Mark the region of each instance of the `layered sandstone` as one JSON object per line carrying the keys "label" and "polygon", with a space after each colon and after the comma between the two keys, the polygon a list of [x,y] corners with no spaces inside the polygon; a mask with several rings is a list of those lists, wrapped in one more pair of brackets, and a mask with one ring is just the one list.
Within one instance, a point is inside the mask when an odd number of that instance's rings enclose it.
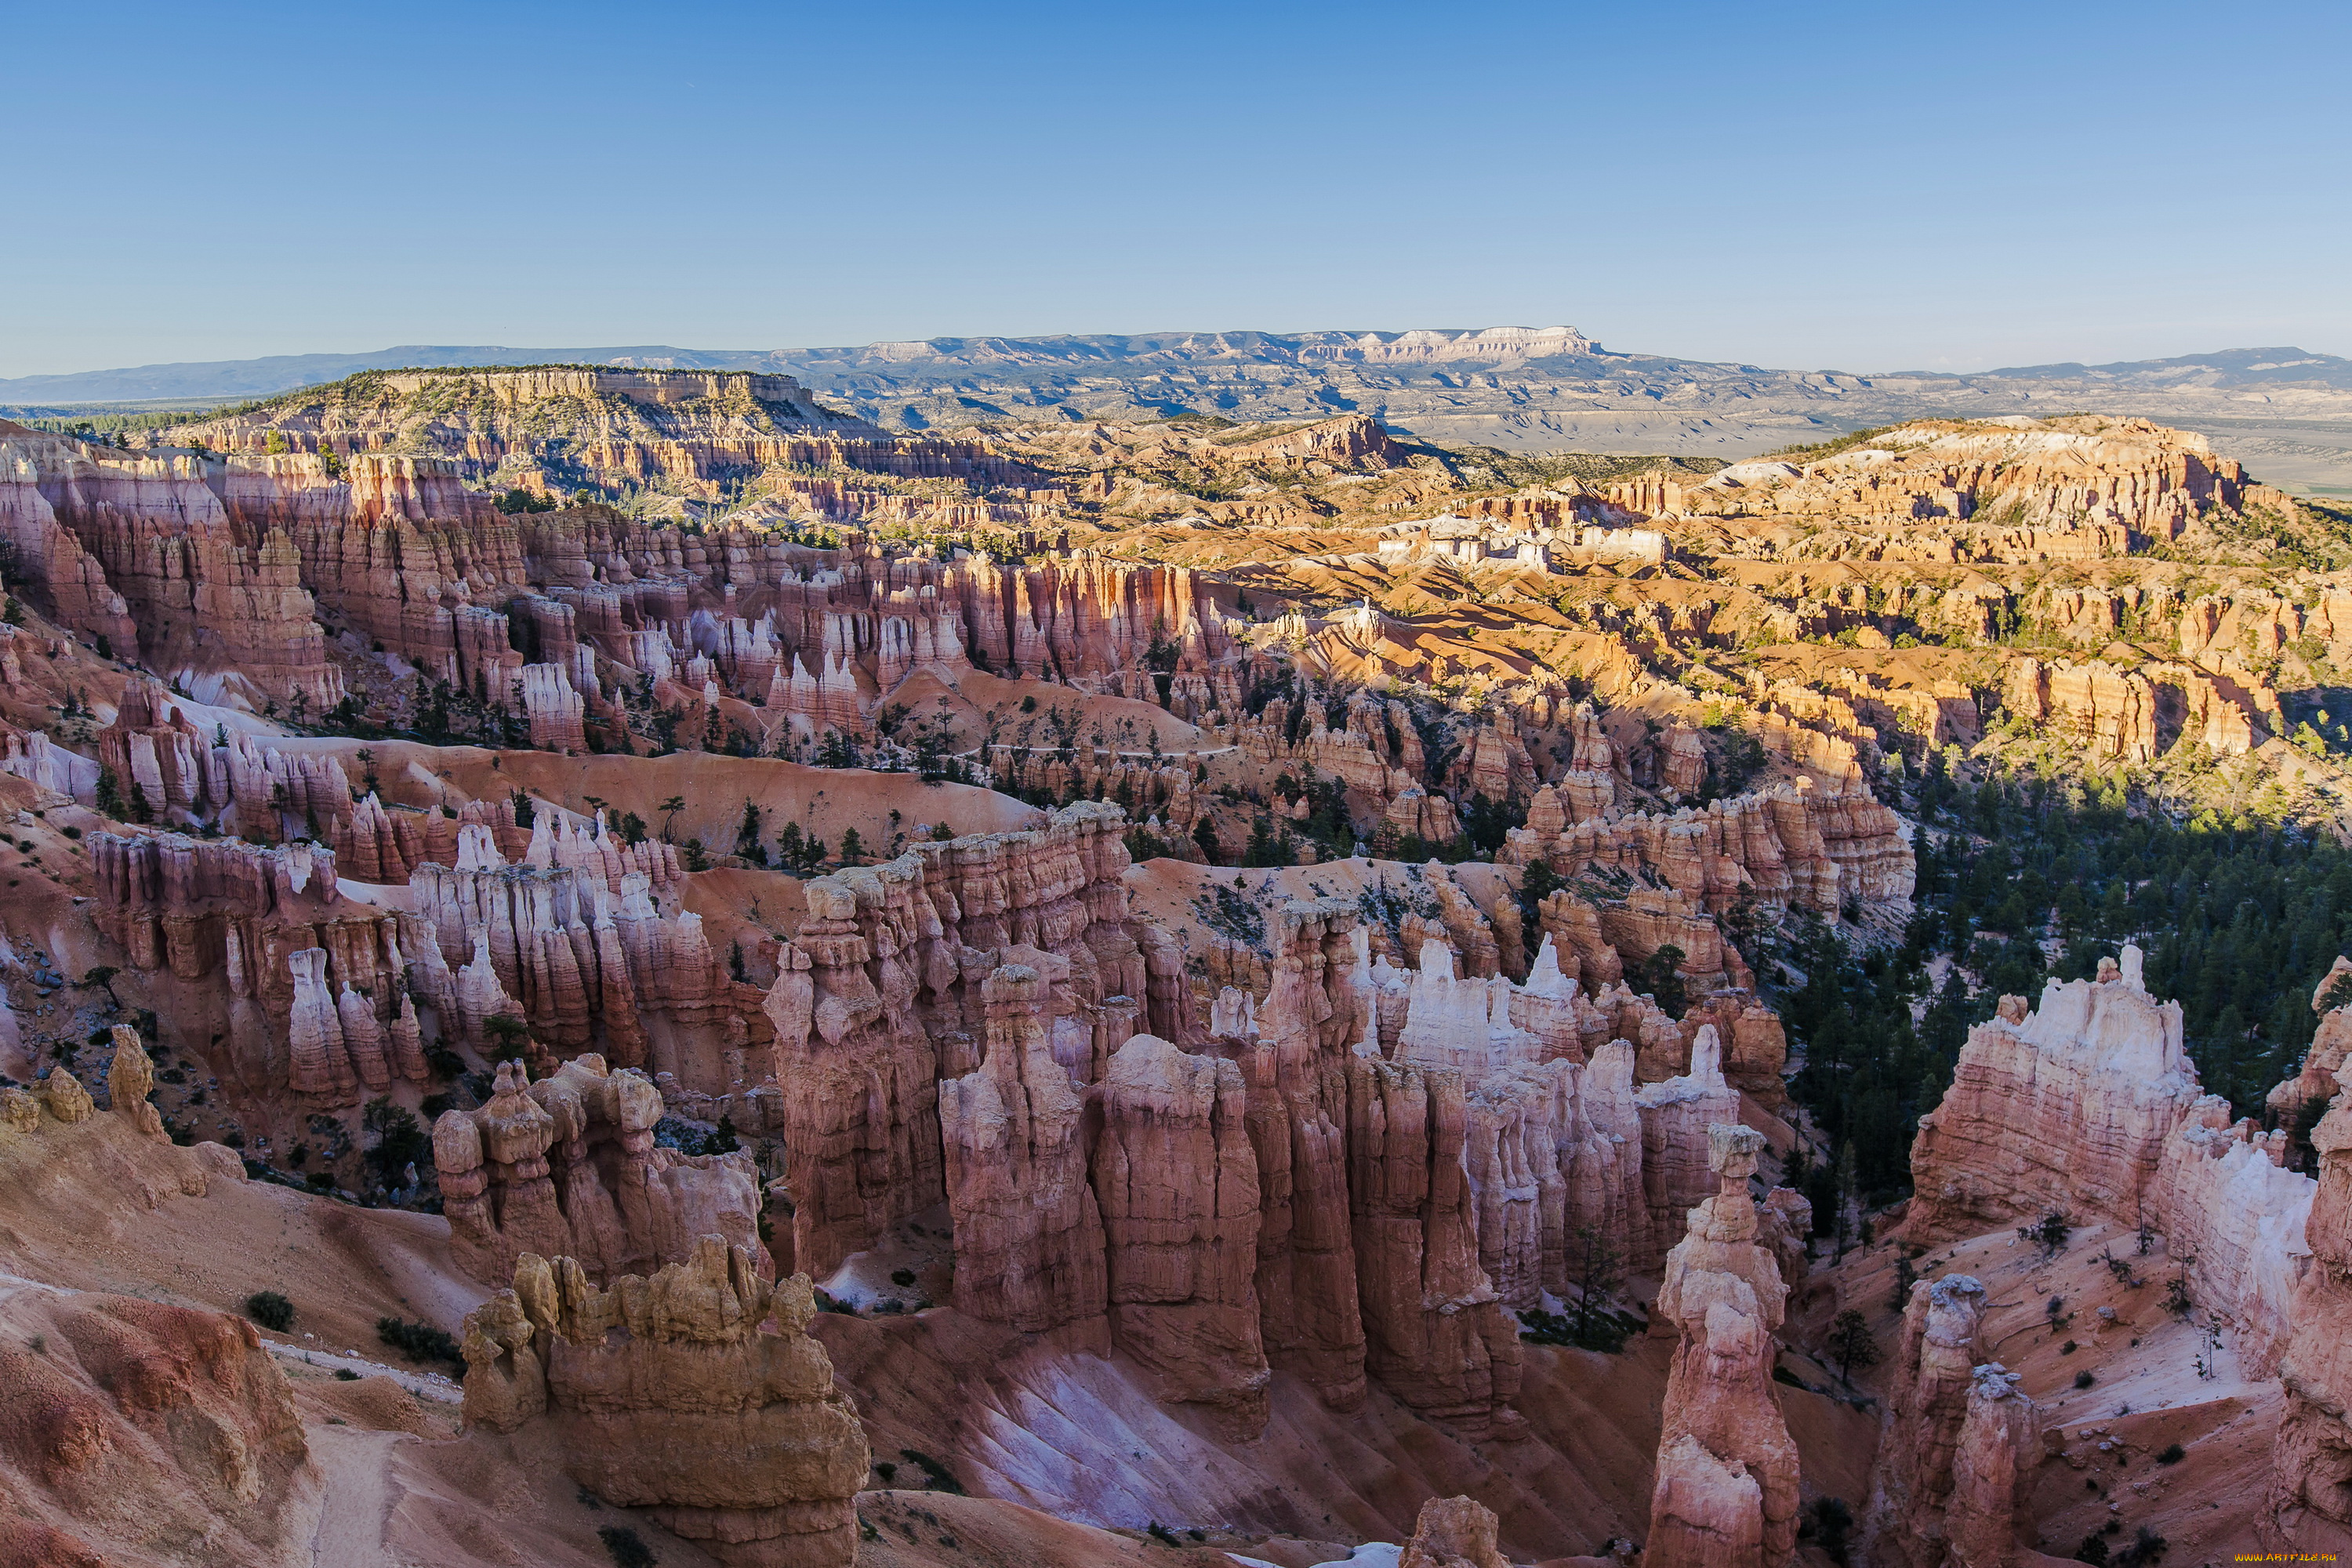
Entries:
{"label": "layered sandstone", "polygon": [[[2340,1092],[2311,1136],[2320,1172],[2307,1222],[2311,1267],[2294,1301],[2294,1331],[2278,1372],[2286,1394],[2286,1414],[2275,1441],[2266,1510],[2265,1544],[2314,1552],[2352,1551],[2352,1099]],[[2352,1089],[2351,1075],[2338,1071],[2338,1091]]]}
{"label": "layered sandstone", "polygon": [[445,1111],[433,1127],[435,1163],[454,1258],[473,1278],[488,1283],[509,1276],[526,1254],[570,1257],[591,1279],[608,1280],[684,1260],[702,1236],[716,1235],[769,1266],[758,1235],[763,1197],[757,1172],[746,1153],[688,1155],[656,1145],[654,1129],[665,1110],[660,1092],[640,1071],[610,1069],[593,1054],[566,1062],[551,1075],[527,1082],[519,1063],[499,1064],[491,1098],[475,1110]]}
{"label": "layered sandstone", "polygon": [[1092,1180],[1105,1233],[1113,1342],[1156,1375],[1167,1398],[1211,1407],[1236,1433],[1253,1436],[1265,1425],[1267,1377],[1255,1279],[1261,1204],[1255,1159],[1246,1133],[1247,1100],[1239,1068],[1232,1061],[1184,1053],[1154,1035],[1138,1035],[1114,1054],[1103,1083],[1103,1130],[1094,1153]]}
{"label": "layered sandstone", "polygon": [[[773,1077],[795,1089],[782,1100],[787,1172],[794,1204],[794,1256],[800,1267],[828,1271],[889,1225],[947,1197],[939,1083],[982,1069],[992,1024],[984,984],[1021,948],[1034,979],[1006,992],[996,1027],[1040,1038],[1045,1059],[1089,1082],[1131,1034],[1152,991],[1147,952],[1128,926],[1118,809],[1083,803],[1055,814],[1043,831],[971,837],[919,846],[897,860],[807,882],[808,917],[778,954],[778,975],[764,1005],[774,1032]],[[996,1070],[1025,1075],[1025,1046]],[[1072,1168],[1073,1199],[1086,1181],[1082,1151]],[[1151,1005],[1171,1014],[1177,1005],[1169,997]]]}
{"label": "layered sandstone", "polygon": [[1080,1096],[1052,1050],[1047,981],[1035,965],[1009,961],[993,970],[981,987],[986,1016],[986,1053],[979,1071],[939,1084],[939,1113],[956,1250],[956,1305],[972,1317],[1031,1331],[1100,1322],[1107,1308],[1106,1237],[1082,1137]]}
{"label": "layered sandstone", "polygon": [[1463,1158],[1469,1117],[1460,1074],[1356,1057],[1348,1061],[1349,1184],[1368,1372],[1413,1408],[1481,1436],[1511,1437],[1523,1432],[1523,1421],[1510,1406],[1521,1378],[1517,1325],[1506,1316],[1479,1259],[1476,1206]]}
{"label": "layered sandstone", "polygon": [[2200,1097],[2194,1070],[2182,1046],[2180,1006],[2151,998],[2142,983],[2140,950],[2126,945],[2120,967],[2099,981],[2051,982],[2032,1014],[2019,998],[2002,998],[1997,1017],[1972,1029],[1942,1102],[1922,1121],[1913,1153],[1916,1225],[1927,1234],[1979,1230],[2037,1216],[2051,1207],[2089,1209],[2137,1225],[2139,1204],[2161,1161],[2164,1142]]}
{"label": "layered sandstone", "polygon": [[1999,1363],[1978,1363],[1979,1325],[1986,1307],[1984,1287],[1971,1276],[1953,1275],[1912,1289],[1890,1382],[1890,1406],[1881,1447],[1870,1532],[1874,1551],[1910,1568],[1958,1564],[1970,1568],[2000,1568],[2021,1560],[2032,1533],[2029,1512],[2032,1470],[2047,1456],[2042,1438],[2043,1414]]}
{"label": "layered sandstone", "polygon": [[528,1255],[517,1261],[513,1289],[500,1291],[465,1321],[466,1421],[475,1427],[507,1433],[541,1418],[554,1431],[566,1473],[607,1504],[645,1509],[668,1531],[697,1542],[730,1568],[848,1568],[857,1554],[854,1498],[866,1479],[870,1456],[853,1401],[835,1386],[830,1359],[804,1330],[817,1308],[805,1275],[772,1284],[749,1250],[703,1237],[689,1257],[648,1277],[625,1276],[600,1291],[574,1259]]}
{"label": "layered sandstone", "polygon": [[1678,891],[1711,914],[1728,910],[1746,900],[1835,915],[1849,905],[1906,905],[1913,890],[1915,869],[1896,816],[1857,783],[1825,790],[1804,786],[1754,794],[1665,815],[1637,814],[1572,823],[1552,837],[1516,828],[1499,858],[1523,864],[1538,858],[1570,879],[1599,872],[1631,875]]}
{"label": "layered sandstone", "polygon": [[1493,1511],[1468,1496],[1432,1499],[1423,1504],[1413,1534],[1398,1559],[1398,1568],[1510,1568],[1496,1544],[1498,1522]]}
{"label": "layered sandstone", "polygon": [[1753,1129],[1719,1124],[1710,1128],[1709,1164],[1721,1189],[1691,1213],[1688,1233],[1668,1256],[1656,1312],[1680,1332],[1667,1388],[1645,1562],[1656,1568],[1775,1568],[1790,1560],[1795,1548],[1799,1464],[1770,1373],[1787,1292],[1769,1252],[1757,1244],[1758,1208],[1746,1191],[1764,1141]]}
{"label": "layered sandstone", "polygon": [[2251,1119],[2233,1121],[2228,1101],[2203,1094],[2182,1045],[2179,1005],[2156,1002],[2143,987],[2141,951],[2126,944],[2119,963],[2104,960],[2095,981],[2051,982],[2032,1015],[2020,998],[2003,997],[1995,1018],[1972,1029],[1942,1102],[1921,1121],[1911,1160],[1917,1187],[1907,1226],[1916,1237],[1948,1237],[2032,1220],[2053,1211],[2163,1232],[2172,1255],[2190,1261],[2201,1305],[2239,1330],[2248,1366],[2260,1375],[2274,1366],[2294,1327],[2296,1292],[2316,1248],[2305,1236],[2315,1188],[2310,1179],[2284,1169],[2285,1133],[2261,1134]]}
{"label": "layered sandstone", "polygon": [[11,1562],[64,1568],[188,1560],[184,1551],[231,1568],[269,1568],[309,1553],[309,1499],[320,1485],[291,1389],[250,1322],[218,1313],[118,1295],[76,1292],[0,1274],[0,1374],[8,1391],[9,1415],[0,1426],[0,1486],[8,1499],[0,1523],[0,1553]]}

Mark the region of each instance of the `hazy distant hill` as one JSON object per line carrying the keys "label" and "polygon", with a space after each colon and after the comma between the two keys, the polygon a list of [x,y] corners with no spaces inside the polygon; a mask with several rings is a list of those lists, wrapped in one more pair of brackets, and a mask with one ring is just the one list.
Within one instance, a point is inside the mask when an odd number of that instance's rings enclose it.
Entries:
{"label": "hazy distant hill", "polygon": [[0,381],[0,407],[171,399],[195,404],[253,397],[374,368],[562,363],[784,372],[834,404],[892,428],[913,429],[1045,417],[1144,416],[1193,409],[1243,420],[1316,417],[1360,409],[1423,439],[1517,448],[1686,452],[1733,457],[1841,431],[1927,415],[2136,413],[2202,431],[2278,483],[2352,491],[2352,360],[2286,347],[2245,349],[2141,362],[2009,367],[1975,374],[1800,372],[1610,352],[1569,327],[1365,332],[1234,332],[950,339],[786,351],[404,345],[369,353],[169,364]]}

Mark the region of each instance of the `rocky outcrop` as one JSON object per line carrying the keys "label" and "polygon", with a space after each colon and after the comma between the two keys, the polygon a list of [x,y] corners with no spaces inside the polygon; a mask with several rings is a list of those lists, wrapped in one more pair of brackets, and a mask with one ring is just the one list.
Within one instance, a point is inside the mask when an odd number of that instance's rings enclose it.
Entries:
{"label": "rocky outcrop", "polygon": [[1432,1499],[1423,1504],[1413,1534],[1398,1559],[1398,1568],[1510,1568],[1496,1544],[1498,1522],[1494,1512],[1467,1495]]}
{"label": "rocky outcrop", "polygon": [[1328,900],[1294,901],[1276,912],[1269,935],[1275,951],[1273,984],[1259,1013],[1257,1042],[1244,1059],[1249,1136],[1255,1157],[1262,1203],[1256,1282],[1266,1351],[1273,1363],[1297,1372],[1330,1407],[1344,1411],[1360,1406],[1364,1394],[1365,1333],[1350,1202],[1349,1062],[1375,1024],[1359,973],[1361,965],[1354,906]]}
{"label": "rocky outcrop", "polygon": [[2051,982],[2032,1015],[2018,997],[2002,997],[1996,1017],[1971,1031],[1941,1104],[1922,1119],[1911,1158],[1916,1192],[1906,1227],[1913,1237],[1942,1238],[2033,1219],[2054,1210],[2131,1228],[2145,1223],[2164,1233],[2171,1255],[2192,1261],[2199,1302],[2239,1329],[2249,1368],[2260,1374],[2273,1365],[2294,1330],[2294,1296],[2315,1248],[2305,1237],[2315,1190],[2310,1179],[2284,1170],[2285,1133],[2260,1134],[2252,1120],[2233,1121],[2228,1101],[2203,1094],[2182,1045],[2179,1005],[2156,1002],[2143,986],[2141,951],[2126,944],[2119,961],[2103,961],[2095,981]]}
{"label": "rocky outcrop", "polygon": [[1729,1084],[1721,1068],[1719,1043],[1712,1025],[1698,1029],[1688,1073],[1641,1088],[1634,1096],[1643,1143],[1641,1168],[1650,1220],[1644,1250],[1634,1260],[1643,1267],[1653,1266],[1680,1241],[1686,1215],[1720,1185],[1710,1129],[1718,1124],[1738,1122],[1740,1092]]}
{"label": "rocky outcrop", "polygon": [[1955,1480],[1953,1464],[1968,1418],[1986,1289],[1968,1275],[1952,1275],[1915,1286],[1906,1305],[1901,1336],[1888,1382],[1888,1415],[1874,1480],[1876,1495],[1868,1526],[1879,1548],[1918,1568],[1939,1564],[1948,1549]]}
{"label": "rocky outcrop", "polygon": [[1497,859],[1522,864],[1539,858],[1570,879],[1593,873],[1630,875],[1680,892],[1707,912],[1719,914],[1747,900],[1835,915],[1851,904],[1861,910],[1906,908],[1914,888],[1915,864],[1895,813],[1875,801],[1858,779],[1839,788],[1819,789],[1804,779],[1795,787],[1744,795],[1664,816],[1637,814],[1573,823],[1549,837],[1529,828],[1512,830]]}
{"label": "rocky outcrop", "polygon": [[1492,1282],[1480,1266],[1477,1211],[1463,1158],[1469,1121],[1462,1077],[1456,1072],[1353,1057],[1348,1060],[1349,1193],[1368,1371],[1410,1406],[1481,1438],[1523,1436],[1524,1421],[1511,1406],[1521,1377],[1517,1327],[1502,1310]]}
{"label": "rocky outcrop", "polygon": [[1235,1062],[1184,1053],[1168,1041],[1139,1034],[1115,1053],[1102,1085],[1103,1129],[1093,1155],[1093,1184],[1106,1236],[1112,1340],[1156,1376],[1165,1398],[1208,1406],[1235,1436],[1253,1436],[1265,1426],[1267,1378],[1255,1279],[1261,1204],[1256,1163],[1246,1132],[1246,1093]]}
{"label": "rocky outcrop", "polygon": [[2301,1551],[2338,1552],[2352,1549],[2352,1072],[2338,1072],[2339,1093],[2311,1136],[2320,1172],[2306,1228],[2312,1264],[2294,1300],[2293,1334],[2278,1372],[2286,1394],[2286,1412],[2275,1442],[2263,1530],[2265,1544]]}
{"label": "rocky outcrop", "polygon": [[255,709],[299,702],[320,713],[343,698],[341,674],[328,659],[312,598],[302,584],[299,554],[284,529],[232,516],[215,487],[226,484],[226,467],[196,457],[137,457],[63,438],[38,437],[12,426],[0,433],[11,478],[0,501],[0,527],[16,544],[22,568],[56,618],[177,679],[202,701],[227,700]]}
{"label": "rocky outcrop", "polygon": [[817,1308],[805,1275],[772,1284],[750,1251],[703,1237],[689,1258],[647,1277],[626,1276],[598,1290],[573,1258],[520,1258],[512,1284],[467,1317],[462,1348],[467,1363],[464,1410],[468,1426],[506,1433],[540,1419],[553,1430],[566,1474],[608,1505],[645,1509],[668,1531],[696,1542],[730,1568],[848,1568],[857,1555],[855,1497],[866,1479],[870,1456],[853,1401],[835,1386],[829,1357],[804,1331]]}
{"label": "rocky outcrop", "polygon": [[1910,1223],[1921,1235],[1961,1234],[2036,1217],[2051,1207],[2095,1210],[2132,1226],[2161,1161],[2165,1142],[2200,1097],[2195,1073],[2182,1045],[2180,1006],[2151,998],[2142,983],[2140,950],[2126,946],[2120,965],[2096,981],[2051,982],[2032,1015],[2020,998],[2004,997],[1995,1018],[1972,1029],[1941,1103],[1921,1121],[1912,1157],[1917,1193]]}
{"label": "rocky outcrop", "polygon": [[46,1568],[186,1560],[186,1550],[230,1568],[264,1568],[310,1554],[307,1496],[319,1486],[291,1389],[250,1322],[218,1313],[122,1296],[71,1291],[0,1274],[0,1378],[8,1391],[7,1414],[0,1418],[0,1491],[7,1499],[0,1527],[0,1559]]}
{"label": "rocky outcrop", "polygon": [[763,1195],[751,1158],[744,1153],[687,1155],[655,1144],[654,1129],[665,1110],[661,1094],[641,1072],[608,1069],[601,1058],[583,1055],[535,1081],[527,1081],[520,1063],[499,1064],[491,1098],[476,1110],[445,1111],[433,1128],[436,1169],[454,1258],[473,1278],[488,1283],[511,1275],[519,1259],[529,1254],[570,1257],[590,1279],[609,1280],[684,1260],[700,1237],[715,1234],[771,1269],[758,1235]]}
{"label": "rocky outcrop", "polygon": [[[1099,1324],[1107,1308],[1106,1238],[1082,1138],[1080,1096],[1053,1052],[1047,980],[1034,964],[1009,962],[992,970],[981,988],[986,1013],[986,1055],[978,1072],[939,1084],[939,1117],[946,1154],[946,1188],[956,1245],[956,1305],[972,1317],[1032,1331]],[[1004,957],[1024,956],[1014,947]]]}
{"label": "rocky outcrop", "polygon": [[2307,1106],[2325,1106],[2336,1093],[2336,1075],[2352,1051],[2352,1005],[2331,1005],[2331,996],[2339,982],[2352,974],[2352,958],[2339,956],[2315,989],[2311,1005],[2320,1018],[2311,1044],[2296,1073],[2271,1089],[2265,1101],[2277,1125],[2292,1128],[2305,1115]]}
{"label": "rocky outcrop", "polygon": [[1754,1130],[1719,1123],[1709,1129],[1709,1163],[1721,1189],[1691,1213],[1688,1232],[1669,1255],[1655,1310],[1680,1332],[1667,1388],[1644,1563],[1654,1568],[1780,1568],[1795,1551],[1799,1460],[1770,1376],[1787,1291],[1769,1252],[1757,1245],[1758,1208],[1746,1191],[1764,1141]]}
{"label": "rocky outcrop", "polygon": [[2042,1409],[2018,1387],[2019,1376],[1994,1362],[1974,1368],[1965,1415],[1952,1460],[1950,1501],[1946,1517],[1949,1563],[1963,1568],[2000,1568],[2033,1559],[2032,1470],[2044,1458]]}
{"label": "rocky outcrop", "polygon": [[[938,1083],[980,1069],[992,1020],[983,984],[1019,948],[1038,982],[1007,993],[1003,1007],[1038,1010],[1022,1027],[1042,1029],[1047,1056],[1080,1082],[1089,1081],[1133,1032],[1143,1000],[1181,1027],[1181,1005],[1164,992],[1153,1000],[1147,953],[1129,929],[1120,874],[1127,863],[1118,808],[1083,803],[1053,815],[1045,829],[923,844],[894,861],[807,882],[808,917],[778,954],[778,977],[764,1005],[774,1032],[773,1078],[793,1088],[782,1100],[797,1266],[826,1272],[891,1224],[947,1197]],[[1083,1189],[1086,1166],[1081,1151],[1073,1179]]]}

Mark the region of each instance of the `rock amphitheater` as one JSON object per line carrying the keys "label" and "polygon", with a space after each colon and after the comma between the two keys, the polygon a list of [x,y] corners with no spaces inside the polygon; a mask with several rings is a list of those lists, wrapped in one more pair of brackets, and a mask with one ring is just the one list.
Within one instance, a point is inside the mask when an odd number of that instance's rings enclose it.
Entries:
{"label": "rock amphitheater", "polygon": [[2193,437],[2134,419],[1931,421],[1781,459],[1511,482],[1355,416],[1307,426],[1076,423],[900,437],[832,414],[786,376],[569,370],[379,374],[166,430],[135,451],[0,423],[0,805],[12,853],[0,943],[0,1564],[1065,1564],[2011,1568],[2339,1551],[2352,1533],[2352,960],[2314,952],[2312,1044],[2262,1105],[2207,1093],[2181,1012],[2127,940],[2027,997],[1989,992],[1973,948],[1936,958],[1969,1027],[1913,1126],[1900,1190],[1862,1192],[1807,1088],[1828,1039],[1790,1026],[1801,998],[1932,927],[1922,891],[1955,830],[1930,825],[1922,780],[1981,777],[2040,743],[2099,781],[2256,770],[2325,833],[2352,823],[2352,784],[2303,702],[2352,660],[2352,576],[2295,555],[2321,521]]}

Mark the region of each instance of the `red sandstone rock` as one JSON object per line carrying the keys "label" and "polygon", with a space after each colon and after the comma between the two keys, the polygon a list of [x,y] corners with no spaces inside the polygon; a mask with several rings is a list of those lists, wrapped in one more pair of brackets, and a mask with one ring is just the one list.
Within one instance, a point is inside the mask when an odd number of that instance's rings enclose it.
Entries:
{"label": "red sandstone rock", "polygon": [[1414,1533],[1398,1559],[1398,1568],[1510,1568],[1496,1545],[1498,1521],[1492,1511],[1466,1495],[1424,1501],[1417,1520]]}
{"label": "red sandstone rock", "polygon": [[1113,1341],[1153,1373],[1170,1399],[1209,1405],[1239,1435],[1254,1436],[1265,1427],[1266,1367],[1255,1282],[1260,1205],[1256,1164],[1246,1133],[1246,1099],[1239,1068],[1231,1061],[1184,1054],[1164,1040],[1144,1034],[1129,1040],[1111,1059],[1102,1088],[1103,1130],[1093,1155],[1093,1180],[1107,1244]]}
{"label": "red sandstone rock", "polygon": [[1710,1164],[1722,1188],[1691,1214],[1689,1232],[1668,1257],[1656,1310],[1681,1331],[1666,1394],[1645,1563],[1653,1568],[1727,1568],[1756,1563],[1773,1568],[1789,1561],[1795,1546],[1799,1464],[1771,1377],[1775,1332],[1782,1319],[1786,1291],[1770,1255],[1755,1243],[1758,1213],[1745,1188],[1764,1142],[1760,1132],[1719,1123],[1710,1130]]}
{"label": "red sandstone rock", "polygon": [[1941,1563],[1952,1532],[1947,1519],[1954,1499],[1953,1462],[1969,1413],[1979,1330],[1986,1290],[1972,1276],[1951,1275],[1914,1286],[1905,1310],[1901,1336],[1889,1378],[1889,1419],[1876,1473],[1881,1505],[1871,1521],[1873,1535],[1906,1563],[1930,1568]]}
{"label": "red sandstone rock", "polygon": [[2294,1330],[2279,1372],[2286,1394],[2286,1413],[2276,1439],[2263,1534],[2266,1545],[2337,1553],[2352,1548],[2352,1099],[2340,1092],[2311,1137],[2319,1160],[2319,1177],[2306,1227],[2312,1267],[2294,1300]]}
{"label": "red sandstone rock", "polygon": [[835,1386],[829,1357],[805,1331],[816,1302],[805,1275],[772,1285],[750,1250],[702,1237],[688,1258],[599,1291],[572,1258],[519,1259],[513,1284],[467,1318],[463,1348],[468,1365],[465,1407],[468,1425],[506,1432],[541,1417],[554,1429],[566,1474],[607,1504],[645,1508],[670,1531],[697,1542],[721,1563],[744,1568],[848,1568],[857,1555],[855,1496],[866,1480],[871,1456],[852,1400]]}
{"label": "red sandstone rock", "polygon": [[1081,1137],[1082,1100],[1052,1049],[1047,978],[1029,963],[1007,963],[993,971],[983,984],[988,1049],[978,1072],[939,1084],[939,1110],[956,1250],[956,1304],[975,1318],[1030,1331],[1099,1324],[1108,1305],[1104,1231]]}
{"label": "red sandstone rock", "polygon": [[592,1279],[610,1279],[684,1260],[702,1236],[715,1234],[766,1262],[756,1231],[763,1197],[749,1154],[687,1155],[654,1145],[653,1129],[664,1111],[662,1096],[640,1072],[608,1071],[601,1058],[590,1055],[565,1063],[552,1075],[525,1084],[518,1064],[500,1064],[492,1098],[479,1109],[446,1111],[433,1128],[436,1166],[454,1255],[474,1278],[488,1282],[507,1276],[526,1253],[573,1257]]}
{"label": "red sandstone rock", "polygon": [[1553,838],[1538,838],[1529,829],[1514,829],[1498,858],[1521,864],[1539,856],[1565,877],[1583,876],[1589,868],[1635,874],[1685,893],[1710,913],[1722,913],[1746,898],[1835,914],[1850,900],[1861,906],[1908,906],[1915,869],[1894,814],[1856,785],[1826,792],[1811,788],[1808,786],[1745,795],[1667,816],[1639,815],[1575,824]]}
{"label": "red sandstone rock", "polygon": [[1371,1011],[1356,974],[1356,908],[1342,900],[1293,901],[1273,921],[1274,981],[1258,1017],[1259,1035],[1246,1063],[1249,1133],[1256,1161],[1263,1209],[1256,1282],[1267,1354],[1276,1363],[1297,1371],[1336,1410],[1358,1407],[1364,1395],[1365,1325],[1358,1294],[1359,1269],[1351,1218],[1348,1138],[1349,1049],[1362,1040]]}
{"label": "red sandstone rock", "polygon": [[1520,1382],[1520,1353],[1517,1325],[1502,1311],[1492,1283],[1479,1266],[1476,1214],[1462,1155],[1469,1118],[1459,1074],[1354,1057],[1349,1059],[1349,1180],[1368,1371],[1413,1408],[1482,1437],[1505,1438],[1523,1434],[1523,1419],[1509,1406]]}

